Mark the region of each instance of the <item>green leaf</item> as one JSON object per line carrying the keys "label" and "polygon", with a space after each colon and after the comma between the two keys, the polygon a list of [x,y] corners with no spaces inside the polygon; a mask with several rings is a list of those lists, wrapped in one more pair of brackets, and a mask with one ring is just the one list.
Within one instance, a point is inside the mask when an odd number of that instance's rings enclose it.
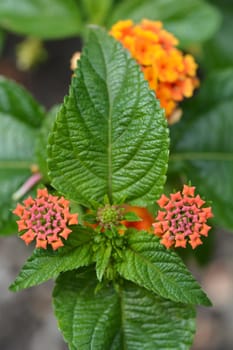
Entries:
{"label": "green leaf", "polygon": [[111,256],[112,251],[112,247],[110,243],[105,245],[105,241],[104,244],[101,245],[95,253],[96,267],[96,274],[99,281],[101,281],[105,271],[106,271],[107,266],[108,267]]}
{"label": "green leaf", "polygon": [[81,20],[77,3],[73,0],[32,0],[20,0],[20,2],[13,0],[6,1],[0,1],[0,23],[4,28],[17,33],[48,39],[55,38],[60,38],[78,34],[82,28],[81,27]]}
{"label": "green leaf", "polygon": [[90,31],[89,39],[72,82],[69,95],[66,99],[59,113],[49,141],[49,160],[48,164],[53,186],[68,197],[90,207],[92,201],[102,202],[103,197],[107,194],[111,202],[120,202],[124,197],[129,201],[138,205],[144,206],[149,202],[153,202],[162,192],[168,160],[168,132],[164,115],[152,91],[150,91],[141,71],[135,61],[131,59],[122,46],[104,31],[100,29]]}
{"label": "green leaf", "polygon": [[233,229],[233,204],[232,200],[233,186],[233,140],[232,136],[233,124],[232,112],[233,108],[233,69],[228,69],[214,73],[202,84],[198,95],[184,106],[184,115],[180,123],[174,126],[171,130],[172,147],[170,165],[170,172],[172,172],[174,167],[180,164],[181,168],[187,179],[192,181],[192,184],[196,186],[201,195],[212,202],[214,216],[218,224],[229,229]]}
{"label": "green leaf", "polygon": [[90,242],[92,238],[90,233],[86,230],[79,227],[73,229],[73,231],[67,242],[65,242],[65,246],[61,248],[57,251],[37,249],[34,252],[22,268],[17,278],[10,287],[10,291],[18,291],[44,282],[52,278],[56,278],[60,272],[76,269],[82,266],[89,266],[93,261],[93,256]]}
{"label": "green leaf", "polygon": [[72,350],[78,349],[83,350],[93,349],[98,350],[136,350],[141,349],[148,350],[155,349],[164,350],[172,349],[181,350],[190,349],[195,329],[195,312],[192,306],[173,302],[166,300],[139,287],[130,283],[124,283],[117,293],[111,286],[104,287],[97,293],[95,293],[97,282],[95,275],[92,271],[85,271],[81,273],[73,271],[62,274],[57,280],[53,295],[55,312],[59,326],[65,339],[69,344],[69,348]]}
{"label": "green leaf", "polygon": [[39,133],[36,144],[36,153],[37,161],[40,171],[43,175],[44,179],[45,180],[49,181],[48,176],[47,155],[47,150],[48,138],[49,134],[52,129],[57,114],[60,106],[56,105],[47,113],[47,114],[43,124],[39,132]]}
{"label": "green leaf", "polygon": [[11,232],[12,233],[17,231],[16,224],[11,224],[16,218],[10,211],[16,206],[16,202],[12,196],[31,174],[30,166],[35,162],[34,152],[35,142],[39,128],[44,117],[44,111],[36,102],[28,92],[15,83],[0,76],[0,166],[0,196],[1,200],[0,207],[0,233],[3,234]]}
{"label": "green leaf", "polygon": [[208,306],[211,304],[205,293],[201,289],[178,255],[162,246],[154,235],[147,232],[140,231],[135,231],[134,233],[130,233],[128,240],[128,245],[127,250],[123,251],[124,255],[122,261],[117,265],[117,269],[120,275],[126,279],[131,281],[161,296],[172,300],[178,302],[193,304],[200,304]]}
{"label": "green leaf", "polygon": [[89,23],[101,25],[106,18],[107,15],[112,6],[113,0],[103,0],[99,1],[93,0],[81,0],[82,6],[85,14]]}
{"label": "green leaf", "polygon": [[124,218],[126,221],[133,222],[137,222],[142,221],[142,217],[141,219],[136,213],[132,212],[128,212],[124,214]]}
{"label": "green leaf", "polygon": [[162,21],[164,24],[165,28],[175,34],[179,39],[183,45],[198,42],[204,41],[213,36],[219,27],[221,18],[219,11],[213,6],[201,0],[187,0],[183,1],[171,0],[148,0],[144,1],[138,0],[128,0],[120,3],[113,12],[109,20],[109,24],[111,25],[120,20],[127,19],[131,19],[137,22],[144,18]]}
{"label": "green leaf", "polygon": [[225,2],[225,3],[221,0],[219,4],[223,17],[223,21],[222,21],[220,29],[213,38],[206,43],[203,47],[203,63],[207,70],[215,68],[225,68],[228,66],[233,66],[233,46],[231,45],[232,39],[232,34],[233,12],[233,5],[232,1],[230,2]]}

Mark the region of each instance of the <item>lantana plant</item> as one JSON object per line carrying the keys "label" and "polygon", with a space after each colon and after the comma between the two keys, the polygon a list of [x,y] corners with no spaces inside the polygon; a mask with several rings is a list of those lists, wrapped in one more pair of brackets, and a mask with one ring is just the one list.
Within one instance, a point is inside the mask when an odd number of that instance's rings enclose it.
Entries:
{"label": "lantana plant", "polygon": [[[196,64],[190,55],[185,55],[174,46],[177,42],[175,37],[162,29],[162,23],[145,21],[135,27],[130,20],[113,27],[110,33],[97,27],[90,28],[87,42],[76,65],[69,91],[54,120],[54,112],[43,127],[37,147],[38,166],[35,170],[38,182],[37,192],[22,200],[12,212],[18,217],[17,223],[21,239],[27,244],[35,244],[35,250],[23,267],[10,289],[16,291],[42,283],[52,278],[56,279],[53,295],[54,312],[60,329],[71,350],[104,349],[108,350],[169,349],[190,349],[195,331],[195,305],[211,306],[210,301],[175,250],[179,247],[185,249],[188,242],[193,249],[202,244],[210,229],[208,221],[213,215],[210,205],[196,193],[195,185],[188,183],[168,194],[165,184],[169,157],[169,135],[167,121],[177,108],[180,98],[191,96],[198,83],[196,76]],[[36,183],[31,180],[14,198],[21,198]]]}

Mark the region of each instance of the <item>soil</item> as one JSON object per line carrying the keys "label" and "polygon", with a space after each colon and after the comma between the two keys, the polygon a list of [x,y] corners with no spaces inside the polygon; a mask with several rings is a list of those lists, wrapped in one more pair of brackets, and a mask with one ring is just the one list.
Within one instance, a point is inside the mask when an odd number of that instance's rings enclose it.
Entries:
{"label": "soil", "polygon": [[[53,285],[51,281],[39,286],[15,294],[8,291],[8,287],[18,273],[21,266],[30,254],[30,248],[26,247],[16,236],[1,237],[0,253],[0,350],[63,350],[68,349],[57,329],[56,321],[53,315],[51,303],[51,296]],[[194,260],[190,264],[191,269],[213,302],[213,308],[198,308],[197,332],[192,350],[233,350],[233,256],[232,252],[233,242],[233,237],[231,233],[220,230],[210,233],[215,235],[214,252],[209,262],[204,268],[200,268]],[[71,75],[70,67],[70,59],[74,51],[79,50],[81,42],[77,39],[72,39],[46,42],[45,45],[48,52],[48,60],[31,72],[21,72],[16,68],[15,53],[15,45],[23,39],[17,36],[8,35],[0,62],[0,73],[18,82],[27,88],[45,108],[51,108],[54,104],[61,103],[65,94],[67,94]]]}

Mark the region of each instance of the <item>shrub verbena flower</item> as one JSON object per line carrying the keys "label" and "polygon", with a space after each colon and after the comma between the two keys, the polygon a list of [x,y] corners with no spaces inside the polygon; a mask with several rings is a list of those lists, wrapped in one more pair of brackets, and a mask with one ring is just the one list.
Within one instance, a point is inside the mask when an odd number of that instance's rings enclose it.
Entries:
{"label": "shrub verbena flower", "polygon": [[16,208],[13,212],[16,215],[21,219],[17,221],[19,232],[24,232],[19,236],[28,246],[35,238],[36,242],[36,248],[41,248],[46,249],[47,245],[51,245],[54,251],[55,250],[64,245],[62,239],[66,240],[72,231],[67,225],[71,225],[78,224],[78,218],[77,214],[71,214],[69,208],[69,201],[62,197],[54,196],[48,193],[47,188],[37,190],[37,197],[34,199],[30,197],[23,201],[24,205],[18,204]]}
{"label": "shrub verbena flower", "polygon": [[177,247],[186,248],[187,241],[191,245],[193,249],[202,244],[201,236],[208,236],[208,232],[211,227],[206,224],[207,220],[213,216],[211,207],[204,207],[205,201],[198,195],[194,196],[195,187],[193,186],[184,185],[182,192],[171,194],[169,198],[163,194],[157,202],[162,210],[159,210],[154,223],[152,224],[154,229],[154,234],[161,238],[161,242],[166,248]]}
{"label": "shrub verbena flower", "polygon": [[161,105],[165,110],[169,122],[172,122],[173,116],[176,118],[182,114],[181,110],[177,110],[177,104],[186,97],[192,97],[195,88],[199,86],[199,81],[196,76],[197,65],[193,57],[189,54],[184,55],[180,50],[176,48],[178,41],[174,35],[163,29],[162,23],[158,21],[151,21],[144,19],[138,24],[134,24],[132,20],[119,21],[111,28],[110,33],[113,37],[121,42],[125,48],[129,50],[132,56],[140,65],[146,79],[148,80],[150,88],[155,91],[156,95],[160,101]]}

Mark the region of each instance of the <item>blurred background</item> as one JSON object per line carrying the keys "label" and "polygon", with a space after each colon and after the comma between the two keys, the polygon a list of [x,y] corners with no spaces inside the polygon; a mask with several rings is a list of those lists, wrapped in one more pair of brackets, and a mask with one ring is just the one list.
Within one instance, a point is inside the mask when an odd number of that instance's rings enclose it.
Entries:
{"label": "blurred background", "polygon": [[[195,1],[183,0],[181,4],[175,0],[122,1],[99,1],[99,6],[93,1],[68,1],[66,6],[63,1],[51,0],[49,9],[45,1],[37,0],[31,2],[26,0],[19,2],[15,0],[8,1],[2,0],[0,7],[0,74],[17,82],[29,90],[38,102],[48,110],[55,105],[61,103],[67,93],[72,73],[70,69],[70,60],[73,53],[81,49],[87,23],[95,23],[108,26],[119,18],[139,18],[151,16],[163,20],[167,29],[173,31],[181,41],[181,47],[186,51],[191,51],[199,63],[199,75],[203,81],[216,72],[229,71],[230,78],[233,68],[233,0]],[[13,230],[5,229],[5,218],[0,218],[0,350],[63,350],[67,349],[57,328],[51,305],[52,281],[16,294],[8,291],[8,287],[18,273],[22,265],[32,251],[14,235],[8,233]],[[207,250],[200,250],[197,256],[191,255],[186,259],[189,267],[213,302],[213,308],[198,308],[197,331],[192,350],[233,350],[233,232],[233,204],[231,203],[233,184],[233,179],[227,188],[228,203],[221,203],[221,210],[216,207],[217,217]],[[228,91],[228,116],[232,117],[233,90]],[[188,112],[191,104],[184,104],[184,119]],[[232,141],[227,140],[229,154],[233,149]],[[232,164],[227,176],[233,178],[233,173]],[[0,211],[6,203],[0,199]],[[222,177],[221,169],[215,176]],[[227,87],[223,83],[222,90]]]}

